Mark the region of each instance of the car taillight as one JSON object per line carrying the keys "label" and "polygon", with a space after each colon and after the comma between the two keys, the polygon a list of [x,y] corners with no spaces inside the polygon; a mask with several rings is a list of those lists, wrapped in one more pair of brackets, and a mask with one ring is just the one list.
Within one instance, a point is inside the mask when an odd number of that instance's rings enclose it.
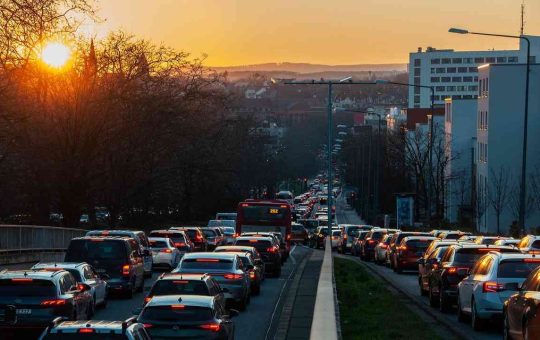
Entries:
{"label": "car taillight", "polygon": [[161,252],[166,253],[172,253],[172,250],[170,249],[164,249],[162,250],[161,251]]}
{"label": "car taillight", "polygon": [[344,240],[347,240],[348,237],[346,233],[343,237]]}
{"label": "car taillight", "polygon": [[177,247],[182,247],[186,246],[186,244],[182,242],[181,242],[174,243],[174,246]]}
{"label": "car taillight", "polygon": [[144,298],[144,303],[146,304],[153,298],[149,296]]}
{"label": "car taillight", "polygon": [[379,247],[385,249],[387,248],[387,245],[381,242],[380,244],[379,242]]}
{"label": "car taillight", "polygon": [[142,325],[145,327],[143,328],[150,328],[154,326],[151,324],[146,323]]}
{"label": "car taillight", "polygon": [[376,243],[376,240],[371,239],[367,242],[370,244]]}
{"label": "car taillight", "polygon": [[86,334],[91,333],[95,333],[95,329],[89,328],[80,328],[78,331],[78,333],[84,333]]}
{"label": "car taillight", "polygon": [[460,272],[458,271],[468,271],[468,268],[466,267],[447,267],[446,270],[447,274],[452,275],[456,275]]}
{"label": "car taillight", "polygon": [[255,272],[254,271],[250,271],[249,273],[250,279],[255,279]]}
{"label": "car taillight", "polygon": [[214,332],[219,332],[220,330],[220,324],[204,324],[199,326],[201,329],[208,330]]}
{"label": "car taillight", "polygon": [[46,300],[41,302],[41,305],[44,306],[61,306],[66,304],[66,300],[60,299],[55,299],[53,300]]}
{"label": "car taillight", "polygon": [[198,241],[202,241],[203,240],[202,236],[198,234],[196,237],[197,242]]}
{"label": "car taillight", "polygon": [[287,240],[290,240],[291,238],[291,234],[288,234],[286,237]]}
{"label": "car taillight", "polygon": [[492,281],[488,281],[483,283],[483,293],[497,292],[503,289],[503,284],[496,282]]}
{"label": "car taillight", "polygon": [[131,269],[131,265],[127,264],[122,266],[122,275],[125,276],[129,276],[130,274]]}
{"label": "car taillight", "polygon": [[243,275],[241,274],[226,274],[223,276],[227,279],[231,280],[235,280],[242,279],[243,277]]}
{"label": "car taillight", "polygon": [[407,247],[405,246],[399,246],[395,249],[402,251],[406,251],[407,249]]}

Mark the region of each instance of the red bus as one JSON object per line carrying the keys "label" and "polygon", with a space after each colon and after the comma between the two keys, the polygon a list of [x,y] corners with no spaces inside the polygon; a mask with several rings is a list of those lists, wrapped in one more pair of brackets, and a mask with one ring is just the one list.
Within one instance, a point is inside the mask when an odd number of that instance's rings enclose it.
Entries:
{"label": "red bus", "polygon": [[257,200],[250,199],[239,203],[237,212],[236,229],[237,236],[245,232],[280,232],[286,244],[287,250],[290,250],[291,227],[292,216],[290,204],[282,200]]}

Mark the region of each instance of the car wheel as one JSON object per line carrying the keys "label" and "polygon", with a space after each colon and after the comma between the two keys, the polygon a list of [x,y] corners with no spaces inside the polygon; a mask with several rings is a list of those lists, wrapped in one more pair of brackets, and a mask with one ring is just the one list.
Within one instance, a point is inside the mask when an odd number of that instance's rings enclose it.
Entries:
{"label": "car wheel", "polygon": [[429,303],[431,307],[437,307],[438,301],[438,300],[435,296],[433,292],[432,286],[430,284],[429,289],[428,295],[429,297]]}
{"label": "car wheel", "polygon": [[472,328],[476,331],[479,331],[483,329],[483,320],[481,320],[478,316],[474,300],[472,300],[471,305],[471,324]]}
{"label": "car wheel", "polygon": [[426,290],[424,289],[422,279],[423,278],[419,277],[418,282],[420,291],[420,295],[422,296],[426,296],[428,295]]}
{"label": "car wheel", "polygon": [[439,308],[440,312],[445,313],[450,309],[449,303],[447,298],[443,292],[443,291],[441,287],[439,287]]}
{"label": "car wheel", "polygon": [[523,338],[524,340],[528,340],[530,339],[529,332],[528,322],[526,319],[524,322],[522,334],[523,334]]}
{"label": "car wheel", "polygon": [[509,322],[508,317],[506,310],[504,310],[503,313],[503,339],[506,340],[510,340],[511,338],[509,326]]}
{"label": "car wheel", "polygon": [[458,295],[457,302],[457,318],[459,322],[465,322],[466,320],[466,316],[462,309],[461,302],[461,300],[459,296]]}

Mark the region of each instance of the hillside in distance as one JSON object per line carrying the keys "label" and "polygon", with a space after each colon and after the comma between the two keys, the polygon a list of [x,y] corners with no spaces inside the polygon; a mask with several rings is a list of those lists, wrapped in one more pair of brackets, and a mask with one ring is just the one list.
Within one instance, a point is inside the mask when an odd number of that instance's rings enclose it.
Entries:
{"label": "hillside in distance", "polygon": [[219,72],[272,72],[285,73],[289,72],[297,74],[332,72],[356,72],[379,71],[392,71],[405,72],[407,69],[407,64],[367,64],[345,65],[330,65],[318,64],[282,62],[284,63],[269,63],[248,65],[217,67],[210,67]]}

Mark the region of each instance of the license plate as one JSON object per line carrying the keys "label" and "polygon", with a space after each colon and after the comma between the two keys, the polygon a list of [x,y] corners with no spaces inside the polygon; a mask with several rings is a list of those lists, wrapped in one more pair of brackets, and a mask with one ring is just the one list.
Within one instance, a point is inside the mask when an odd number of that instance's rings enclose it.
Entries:
{"label": "license plate", "polygon": [[16,312],[16,314],[21,315],[27,315],[32,313],[32,310],[30,309],[17,309]]}

